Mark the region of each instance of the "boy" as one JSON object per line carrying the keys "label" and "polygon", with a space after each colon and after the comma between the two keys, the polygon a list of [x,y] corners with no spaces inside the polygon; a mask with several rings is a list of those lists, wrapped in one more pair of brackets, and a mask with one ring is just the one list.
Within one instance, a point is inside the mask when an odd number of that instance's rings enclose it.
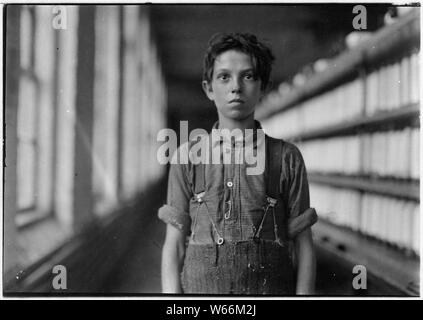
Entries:
{"label": "boy", "polygon": [[[159,211],[159,218],[168,224],[162,255],[162,284],[164,293],[249,294],[272,294],[276,295],[313,294],[315,278],[315,259],[310,226],[316,219],[314,210],[309,208],[309,192],[305,166],[299,150],[292,144],[269,138],[259,139],[260,125],[254,118],[254,110],[268,86],[272,63],[274,58],[270,50],[250,34],[228,34],[212,37],[204,61],[203,88],[208,98],[215,103],[218,113],[218,121],[214,126],[215,132],[239,132],[228,137],[222,134],[222,140],[234,148],[221,148],[221,143],[212,142],[207,146],[213,154],[229,154],[230,163],[218,163],[199,165],[189,164],[172,164],[169,172],[168,201]],[[264,145],[272,152],[282,146],[277,156],[277,162],[267,153],[267,160],[278,164],[267,167],[266,172],[253,175],[246,174],[247,164],[235,161],[249,145],[261,153]],[[181,146],[180,150],[190,151],[188,143]],[[276,189],[278,194],[269,196],[269,189]],[[291,230],[295,222],[297,227],[297,232]],[[191,230],[188,245],[185,239]],[[253,136],[247,134],[248,129],[253,130]],[[299,223],[304,231],[298,232]],[[306,222],[298,220],[308,217]],[[293,263],[293,252],[297,263]],[[289,246],[293,243],[295,248]]]}

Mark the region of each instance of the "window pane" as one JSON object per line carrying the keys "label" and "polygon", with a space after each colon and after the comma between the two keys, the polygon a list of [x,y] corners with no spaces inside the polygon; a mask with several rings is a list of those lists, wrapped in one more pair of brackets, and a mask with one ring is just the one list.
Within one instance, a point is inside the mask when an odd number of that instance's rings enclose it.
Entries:
{"label": "window pane", "polygon": [[28,6],[22,6],[21,12],[20,29],[20,54],[21,66],[24,70],[30,68],[31,60],[31,35],[32,17]]}
{"label": "window pane", "polygon": [[34,83],[27,77],[22,77],[20,86],[18,114],[18,139],[17,162],[17,204],[18,210],[26,209],[35,205],[35,193],[34,186],[36,158],[35,159],[36,145],[35,135],[36,125],[36,118],[35,105],[36,95]]}

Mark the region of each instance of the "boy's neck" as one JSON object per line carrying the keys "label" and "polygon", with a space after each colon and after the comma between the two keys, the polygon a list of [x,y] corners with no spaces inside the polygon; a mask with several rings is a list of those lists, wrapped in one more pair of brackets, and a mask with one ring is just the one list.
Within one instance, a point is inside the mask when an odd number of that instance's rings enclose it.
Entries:
{"label": "boy's neck", "polygon": [[255,121],[254,118],[254,114],[251,115],[251,116],[245,119],[241,120],[237,120],[225,118],[223,117],[219,117],[219,120],[218,129],[230,129],[228,130],[240,129],[244,132],[245,129],[256,129]]}

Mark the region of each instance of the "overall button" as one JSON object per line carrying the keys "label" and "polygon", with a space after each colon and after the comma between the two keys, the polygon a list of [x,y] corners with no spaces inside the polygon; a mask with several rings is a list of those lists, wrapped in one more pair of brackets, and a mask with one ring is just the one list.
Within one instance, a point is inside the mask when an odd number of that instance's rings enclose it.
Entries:
{"label": "overall button", "polygon": [[229,181],[228,180],[227,185],[230,189],[233,185],[233,182],[232,181]]}

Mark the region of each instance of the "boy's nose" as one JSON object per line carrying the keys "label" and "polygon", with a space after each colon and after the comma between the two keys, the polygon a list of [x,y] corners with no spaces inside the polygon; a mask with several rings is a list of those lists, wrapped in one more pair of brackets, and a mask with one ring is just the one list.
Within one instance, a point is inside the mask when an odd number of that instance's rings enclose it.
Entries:
{"label": "boy's nose", "polygon": [[241,92],[241,84],[239,79],[235,78],[232,83],[232,90],[230,90],[234,93],[237,92]]}

